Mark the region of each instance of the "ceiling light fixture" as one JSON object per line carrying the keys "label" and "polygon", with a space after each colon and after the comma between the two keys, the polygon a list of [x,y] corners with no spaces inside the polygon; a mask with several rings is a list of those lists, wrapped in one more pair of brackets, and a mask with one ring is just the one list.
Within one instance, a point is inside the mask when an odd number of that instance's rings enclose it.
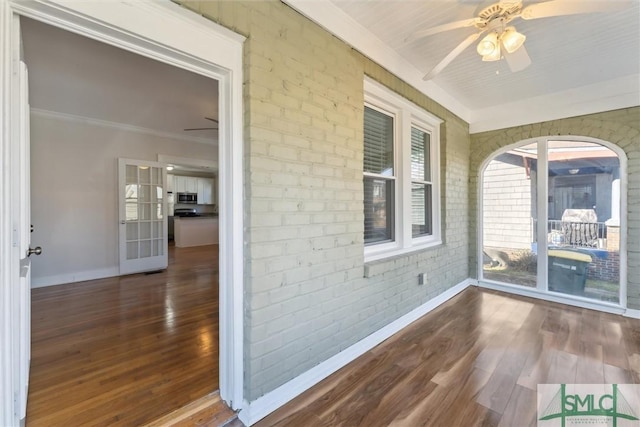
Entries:
{"label": "ceiling light fixture", "polygon": [[174,166],[172,165],[168,165],[166,168],[167,171],[172,171],[174,168]]}
{"label": "ceiling light fixture", "polygon": [[507,52],[512,53],[519,49],[523,44],[526,39],[526,36],[516,31],[515,27],[511,26],[506,28],[500,38],[503,46]]}
{"label": "ceiling light fixture", "polygon": [[501,33],[497,31],[492,31],[486,36],[485,36],[477,46],[477,53],[482,56],[482,61],[499,61],[502,57],[502,51],[501,46],[509,53],[513,53],[519,49],[523,44],[526,38],[523,34],[517,32],[514,26],[510,26],[503,30]]}
{"label": "ceiling light fixture", "polygon": [[500,46],[498,45],[493,51],[486,55],[482,56],[482,60],[485,61],[496,61],[500,60],[502,56]]}
{"label": "ceiling light fixture", "polygon": [[482,41],[478,44],[477,49],[478,54],[484,57],[493,54],[497,48],[499,51],[499,47],[498,32],[493,31],[484,37]]}

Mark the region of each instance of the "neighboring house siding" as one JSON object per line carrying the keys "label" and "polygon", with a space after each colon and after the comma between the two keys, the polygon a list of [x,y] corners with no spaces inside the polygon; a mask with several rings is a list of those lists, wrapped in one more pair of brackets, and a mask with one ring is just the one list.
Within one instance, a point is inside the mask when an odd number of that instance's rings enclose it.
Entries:
{"label": "neighboring house siding", "polygon": [[471,227],[469,275],[477,278],[477,212],[479,205],[477,189],[481,163],[501,148],[520,141],[541,136],[568,135],[592,137],[615,144],[624,150],[628,158],[628,181],[627,202],[628,228],[627,233],[628,267],[627,282],[628,308],[640,309],[640,238],[640,167],[640,107],[625,109],[545,122],[486,132],[471,135],[471,155],[470,186],[469,190],[471,211],[470,213]]}
{"label": "neighboring house siding", "polygon": [[[483,221],[484,237],[483,242],[485,247],[520,249],[531,249],[532,237],[531,233],[532,225],[532,179],[528,178],[526,170],[522,162],[522,158],[519,158],[521,165],[506,163],[496,159],[489,164],[485,172],[483,187],[484,204],[483,215]],[[535,174],[532,178],[535,183]]]}
{"label": "neighboring house siding", "polygon": [[[185,6],[247,37],[244,54],[245,74],[245,233],[246,249],[245,272],[245,398],[252,401],[308,370],[468,277],[468,211],[469,131],[466,123],[279,1],[189,2]],[[365,265],[363,261],[363,81],[365,73],[444,120],[441,130],[443,245],[429,250]],[[418,286],[418,273],[426,273],[426,285]]]}

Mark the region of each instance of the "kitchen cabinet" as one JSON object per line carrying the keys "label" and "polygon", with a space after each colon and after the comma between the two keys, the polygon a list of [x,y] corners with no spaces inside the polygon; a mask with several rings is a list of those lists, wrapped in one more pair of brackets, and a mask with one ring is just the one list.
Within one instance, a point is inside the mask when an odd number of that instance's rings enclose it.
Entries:
{"label": "kitchen cabinet", "polygon": [[173,184],[175,193],[180,193],[185,192],[185,182],[184,177],[180,176],[174,176],[174,180]]}
{"label": "kitchen cabinet", "polygon": [[176,247],[186,247],[217,244],[219,240],[218,217],[196,217],[194,218],[176,218],[174,228],[174,238]]}
{"label": "kitchen cabinet", "polygon": [[214,203],[213,198],[213,178],[197,178],[198,190],[197,192],[198,196],[198,204],[205,204],[210,205]]}
{"label": "kitchen cabinet", "polygon": [[174,175],[174,180],[173,185],[175,193],[198,193],[198,178],[194,177]]}

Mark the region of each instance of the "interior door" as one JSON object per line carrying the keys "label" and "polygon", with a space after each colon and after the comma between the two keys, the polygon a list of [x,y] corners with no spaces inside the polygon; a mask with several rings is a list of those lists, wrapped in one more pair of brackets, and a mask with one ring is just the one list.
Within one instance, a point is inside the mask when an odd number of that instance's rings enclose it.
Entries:
{"label": "interior door", "polygon": [[119,246],[120,274],[127,274],[164,269],[168,266],[167,205],[166,188],[166,174],[165,165],[161,163],[126,159],[119,159]]}
{"label": "interior door", "polygon": [[29,119],[30,110],[28,99],[28,81],[27,68],[24,62],[20,61],[19,66],[18,90],[21,102],[18,111],[18,115],[20,147],[20,191],[19,216],[21,224],[20,231],[20,252],[21,256],[20,265],[19,294],[19,332],[18,336],[19,344],[19,395],[17,401],[18,418],[23,419],[26,415],[26,409],[28,389],[30,360],[30,333],[31,327],[30,323],[31,313],[30,309],[31,301],[31,264],[29,256],[33,254],[40,255],[42,250],[38,247],[33,250],[30,247],[30,235],[32,231],[30,216],[30,152]]}

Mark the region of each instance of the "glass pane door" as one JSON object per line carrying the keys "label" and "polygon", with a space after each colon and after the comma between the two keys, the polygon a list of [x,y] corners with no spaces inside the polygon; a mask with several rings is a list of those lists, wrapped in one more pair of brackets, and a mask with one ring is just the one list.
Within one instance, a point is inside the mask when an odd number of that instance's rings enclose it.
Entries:
{"label": "glass pane door", "polygon": [[536,184],[538,163],[537,158],[537,144],[530,144],[497,156],[487,166],[483,175],[483,225],[483,268],[482,273],[483,279],[498,282],[529,287],[537,288],[537,201]]}
{"label": "glass pane door", "polygon": [[121,159],[120,170],[121,213],[120,226],[120,269],[122,274],[165,268],[167,264],[167,232],[165,186],[166,173],[162,164],[157,163],[139,162]]}
{"label": "glass pane door", "polygon": [[548,141],[548,214],[547,234],[548,256],[548,287],[550,291],[580,296],[602,301],[618,303],[620,287],[620,161],[612,150],[595,143],[570,141]]}

